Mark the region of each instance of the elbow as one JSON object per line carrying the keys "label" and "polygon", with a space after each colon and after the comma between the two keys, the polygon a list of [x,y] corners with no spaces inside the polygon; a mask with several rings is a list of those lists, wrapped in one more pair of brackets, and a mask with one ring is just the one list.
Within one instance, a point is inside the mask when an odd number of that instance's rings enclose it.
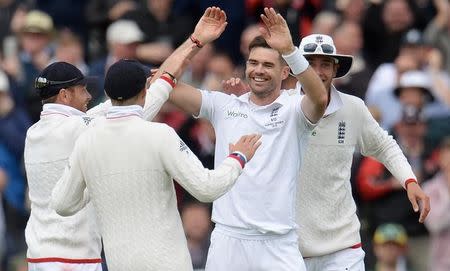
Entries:
{"label": "elbow", "polygon": [[71,216],[76,212],[73,212],[67,209],[62,207],[61,205],[51,203],[51,207],[59,216],[68,217],[66,216]]}
{"label": "elbow", "polygon": [[320,97],[318,97],[316,105],[318,110],[319,111],[323,114],[322,115],[324,114],[328,105],[328,95],[326,94],[324,95],[320,95]]}
{"label": "elbow", "polygon": [[50,203],[50,208],[54,210],[58,215],[65,217],[74,215],[77,212],[75,211],[65,207],[62,203],[54,199],[52,199]]}
{"label": "elbow", "polygon": [[66,217],[74,215],[77,212],[72,212],[68,210],[59,209],[55,209],[56,213],[61,216],[64,217]]}
{"label": "elbow", "polygon": [[200,202],[205,203],[210,203],[216,200],[219,196],[215,197],[217,196],[210,194],[201,194],[203,195],[199,195],[196,197]]}

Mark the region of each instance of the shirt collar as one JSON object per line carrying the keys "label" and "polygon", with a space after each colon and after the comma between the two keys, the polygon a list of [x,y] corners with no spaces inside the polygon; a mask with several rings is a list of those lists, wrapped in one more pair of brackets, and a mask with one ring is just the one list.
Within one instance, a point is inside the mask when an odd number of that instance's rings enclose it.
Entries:
{"label": "shirt collar", "polygon": [[[324,114],[324,116],[327,116],[335,112],[341,108],[343,104],[343,102],[340,96],[340,94],[337,90],[334,85],[331,85],[330,97],[330,101],[328,105]],[[296,87],[297,90],[301,92],[299,93],[302,95],[304,95],[303,91],[301,90],[301,86],[299,82],[297,82]]]}
{"label": "shirt collar", "polygon": [[130,105],[128,106],[111,106],[108,110],[106,117],[108,119],[114,119],[132,116],[137,116],[141,118],[143,118],[143,109],[141,106],[137,105]]}
{"label": "shirt collar", "polygon": [[63,115],[67,117],[72,116],[84,116],[87,114],[85,113],[72,107],[66,105],[54,103],[43,104],[43,109],[41,113],[41,117],[43,116],[56,114]]}
{"label": "shirt collar", "polygon": [[[281,93],[279,97],[277,97],[277,99],[270,104],[262,106],[255,105],[258,106],[260,108],[264,108],[269,107],[274,105],[278,105],[283,106],[287,101],[289,95],[287,95],[286,90],[281,90]],[[252,92],[248,92],[238,97],[238,100],[244,103],[250,104],[250,93]],[[252,104],[254,104],[253,102]]]}

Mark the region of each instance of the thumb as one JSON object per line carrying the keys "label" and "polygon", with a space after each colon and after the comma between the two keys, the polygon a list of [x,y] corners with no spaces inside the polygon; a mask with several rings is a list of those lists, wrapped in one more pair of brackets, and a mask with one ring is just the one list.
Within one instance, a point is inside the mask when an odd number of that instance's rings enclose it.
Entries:
{"label": "thumb", "polygon": [[231,153],[232,152],[234,148],[234,144],[230,143],[229,144],[229,153]]}
{"label": "thumb", "polygon": [[419,207],[417,202],[417,198],[416,197],[412,197],[414,198],[410,199],[412,206],[414,211],[417,212],[419,211]]}

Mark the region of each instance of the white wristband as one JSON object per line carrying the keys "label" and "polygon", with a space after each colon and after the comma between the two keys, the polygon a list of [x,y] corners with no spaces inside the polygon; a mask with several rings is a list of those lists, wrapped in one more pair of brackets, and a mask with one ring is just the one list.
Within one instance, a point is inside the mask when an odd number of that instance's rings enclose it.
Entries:
{"label": "white wristband", "polygon": [[287,63],[295,76],[303,72],[308,68],[309,64],[309,63],[303,55],[302,55],[297,47],[295,47],[295,50],[291,53],[287,55],[282,55],[283,58]]}
{"label": "white wristband", "polygon": [[241,152],[237,151],[235,151],[231,152],[239,155],[242,156],[242,157],[244,160],[246,164],[248,161],[246,156]]}

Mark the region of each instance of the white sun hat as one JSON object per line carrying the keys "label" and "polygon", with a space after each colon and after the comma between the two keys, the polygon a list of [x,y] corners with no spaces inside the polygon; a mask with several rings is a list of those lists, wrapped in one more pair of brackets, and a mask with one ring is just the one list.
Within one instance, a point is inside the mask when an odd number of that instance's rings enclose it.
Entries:
{"label": "white sun hat", "polygon": [[303,38],[299,46],[300,51],[305,57],[309,55],[322,55],[331,57],[337,60],[337,62],[339,65],[335,78],[343,77],[347,74],[351,67],[353,62],[353,57],[349,55],[342,55],[336,53],[336,48],[332,39],[330,36],[321,34],[312,34]]}

